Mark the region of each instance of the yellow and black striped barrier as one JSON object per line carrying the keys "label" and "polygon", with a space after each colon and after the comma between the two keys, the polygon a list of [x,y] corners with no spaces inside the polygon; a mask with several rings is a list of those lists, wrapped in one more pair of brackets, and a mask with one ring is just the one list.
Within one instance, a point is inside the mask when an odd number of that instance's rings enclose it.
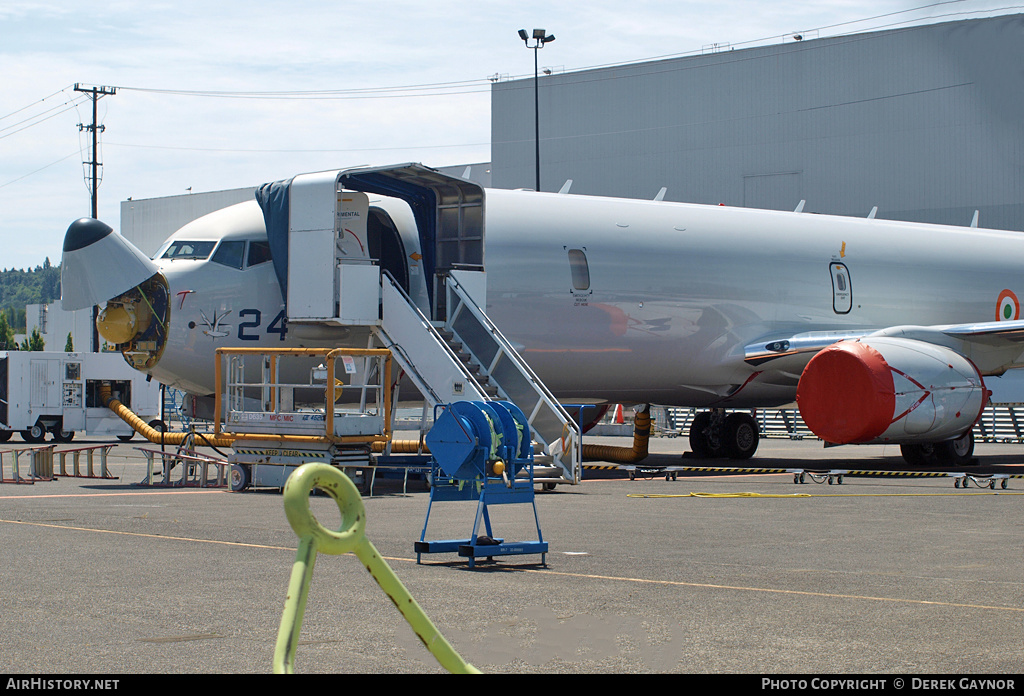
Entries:
{"label": "yellow and black striped barrier", "polygon": [[769,468],[702,466],[677,466],[657,467],[627,466],[613,468],[628,471],[631,480],[638,476],[654,478],[663,476],[667,479],[676,480],[676,475],[681,472],[690,473],[724,473],[754,475],[765,474],[792,474],[796,484],[807,483],[808,478],[815,483],[842,484],[844,477],[923,478],[953,478],[955,487],[967,488],[971,482],[980,487],[987,486],[994,489],[997,485],[1006,490],[1008,480],[1024,478],[1024,473],[973,474],[969,472],[952,472],[858,469],[838,469],[824,470],[797,468]]}
{"label": "yellow and black striped barrier", "polygon": [[[848,497],[909,497],[964,496],[964,493],[947,492],[943,493],[842,493],[818,494],[801,493],[785,494],[769,494],[753,492],[725,493],[690,492],[686,494],[626,494],[628,498],[729,498],[764,499],[768,498],[783,499],[796,499]],[[975,493],[970,493],[965,495],[1024,495],[1024,491],[997,492],[993,491],[980,491]]]}

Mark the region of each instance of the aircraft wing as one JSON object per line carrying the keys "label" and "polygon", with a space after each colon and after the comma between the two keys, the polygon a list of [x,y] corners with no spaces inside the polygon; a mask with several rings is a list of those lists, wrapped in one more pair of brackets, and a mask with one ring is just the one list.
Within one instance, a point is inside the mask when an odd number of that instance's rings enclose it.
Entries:
{"label": "aircraft wing", "polygon": [[879,330],[827,331],[809,332],[784,336],[775,336],[747,345],[744,351],[744,360],[748,365],[798,374],[817,352],[839,341],[870,337],[898,337],[946,347],[964,355],[974,362],[983,375],[998,375],[1013,367],[1024,366],[1024,320],[1014,320],[964,324],[929,326],[897,326]]}

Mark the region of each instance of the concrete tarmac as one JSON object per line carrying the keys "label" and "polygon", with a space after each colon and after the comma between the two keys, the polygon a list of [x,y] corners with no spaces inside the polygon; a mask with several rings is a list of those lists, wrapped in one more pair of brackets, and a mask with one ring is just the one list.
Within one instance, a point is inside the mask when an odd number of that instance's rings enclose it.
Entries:
{"label": "concrete tarmac", "polygon": [[[537,494],[537,511],[549,555],[505,557],[472,570],[454,554],[432,555],[417,564],[413,546],[423,528],[429,495],[422,483],[379,480],[366,503],[368,537],[450,643],[475,667],[490,673],[971,674],[1014,675],[1024,663],[1024,552],[1024,479],[1007,479],[1008,488],[954,488],[951,477],[845,477],[842,485],[795,485],[793,474],[680,473],[677,480],[589,471],[583,484]],[[0,659],[10,674],[268,674],[297,543],[276,490],[234,493],[217,488],[141,487],[146,464],[136,442],[114,446],[109,462],[112,479],[58,477],[57,481],[0,485],[0,537],[5,568],[0,590],[4,611]],[[355,556],[319,556],[295,662],[298,673],[434,673],[442,671]],[[824,448],[816,441],[763,440],[751,467],[824,469],[906,468],[894,447]],[[467,538],[472,527],[475,502],[435,504],[426,539]],[[494,533],[510,540],[534,540],[537,534],[529,505],[492,507]],[[1024,474],[1021,446],[981,444],[973,471]],[[727,459],[703,462],[683,458],[685,439],[655,438],[648,465],[732,465]],[[331,498],[316,496],[310,506],[325,525],[336,529],[341,519]],[[15,439],[1,445],[5,479],[11,475],[12,449],[25,446]],[[630,445],[629,439],[593,438],[594,443]],[[76,440],[59,451],[93,443]]]}

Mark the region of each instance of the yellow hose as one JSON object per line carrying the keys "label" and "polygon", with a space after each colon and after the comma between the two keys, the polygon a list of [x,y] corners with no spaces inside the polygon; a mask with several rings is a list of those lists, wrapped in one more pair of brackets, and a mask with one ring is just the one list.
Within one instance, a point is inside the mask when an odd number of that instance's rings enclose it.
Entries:
{"label": "yellow hose", "polygon": [[651,421],[648,405],[634,416],[634,438],[632,448],[600,445],[583,445],[583,459],[606,461],[614,463],[630,464],[640,462],[648,456],[648,445],[651,429]]}
{"label": "yellow hose", "polygon": [[[156,444],[177,446],[183,443],[189,433],[167,433],[152,427],[117,399],[111,397],[111,386],[107,384],[100,384],[100,398],[103,403],[137,432],[151,442]],[[207,435],[196,433],[197,444],[216,447],[229,447],[233,442],[235,438],[221,437],[211,437]]]}

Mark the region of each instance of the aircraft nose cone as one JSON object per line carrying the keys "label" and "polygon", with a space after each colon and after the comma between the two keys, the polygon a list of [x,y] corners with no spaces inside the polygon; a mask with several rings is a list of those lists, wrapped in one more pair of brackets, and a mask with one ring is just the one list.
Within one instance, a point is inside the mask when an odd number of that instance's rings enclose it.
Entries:
{"label": "aircraft nose cone", "polygon": [[82,218],[71,224],[66,232],[63,248],[61,271],[62,296],[61,301],[63,309],[71,311],[105,303],[147,280],[159,271],[155,263],[105,223],[91,218]]}
{"label": "aircraft nose cone", "polygon": [[99,220],[91,218],[81,218],[70,225],[66,233],[63,245],[63,252],[65,253],[85,248],[105,237],[114,231],[113,228]]}

